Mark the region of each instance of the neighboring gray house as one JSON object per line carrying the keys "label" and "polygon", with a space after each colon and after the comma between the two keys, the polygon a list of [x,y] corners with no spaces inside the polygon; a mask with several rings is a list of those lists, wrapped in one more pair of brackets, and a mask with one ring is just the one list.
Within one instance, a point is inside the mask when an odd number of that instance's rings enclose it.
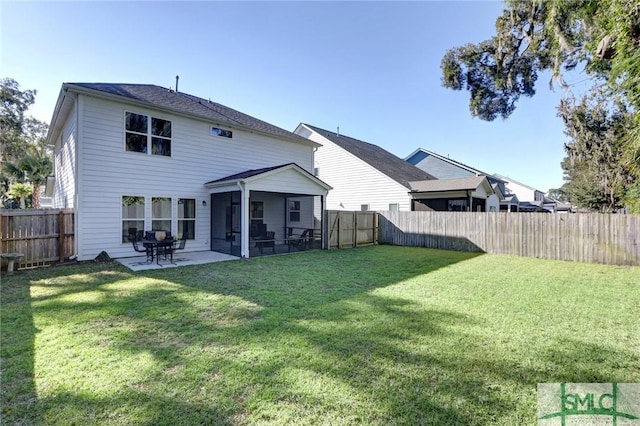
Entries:
{"label": "neighboring gray house", "polygon": [[250,240],[252,229],[273,231],[277,240],[284,240],[288,227],[321,228],[322,211],[330,186],[313,175],[315,142],[215,102],[155,85],[95,83],[64,83],[60,92],[46,140],[54,149],[54,175],[53,208],[69,207],[75,209],[75,255],[80,260],[91,260],[104,250],[112,257],[128,257],[136,254],[128,240],[130,231],[139,235],[146,230],[168,230],[178,237],[185,235],[188,239],[186,251],[217,250],[248,258],[253,245]]}
{"label": "neighboring gray house", "polygon": [[333,188],[327,198],[327,209],[336,210],[396,210],[407,211],[411,210],[410,181],[432,180],[434,177],[376,145],[307,124],[301,123],[295,131],[296,134],[309,139],[320,145],[315,154],[315,171],[317,176]]}
{"label": "neighboring gray house", "polygon": [[518,201],[512,197],[505,185],[506,181],[496,175],[490,174],[450,158],[422,148],[418,148],[405,159],[409,163],[429,173],[438,179],[443,179],[464,178],[474,176],[486,176],[489,182],[493,188],[500,205],[500,210],[505,211],[518,211]]}

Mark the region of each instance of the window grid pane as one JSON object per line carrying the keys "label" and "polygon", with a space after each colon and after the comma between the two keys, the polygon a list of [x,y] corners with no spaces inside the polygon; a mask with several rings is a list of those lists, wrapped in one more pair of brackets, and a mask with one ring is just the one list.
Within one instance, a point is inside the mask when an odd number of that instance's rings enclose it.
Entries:
{"label": "window grid pane", "polygon": [[163,197],[152,197],[152,219],[169,219],[172,217],[171,210],[171,198]]}
{"label": "window grid pane", "polygon": [[146,134],[148,131],[148,117],[145,115],[126,112],[125,119],[125,126],[126,130]]}
{"label": "window grid pane", "polygon": [[171,121],[154,118],[152,116],[152,135],[157,136],[165,137],[167,138],[171,138]]}
{"label": "window grid pane", "polygon": [[166,231],[171,232],[171,221],[170,219],[168,220],[152,220],[152,231]]}
{"label": "window grid pane", "polygon": [[126,150],[129,151],[145,153],[147,152],[147,135],[142,135],[126,132]]}
{"label": "window grid pane", "polygon": [[186,238],[190,240],[195,240],[195,220],[189,219],[183,220],[178,220],[178,233],[177,238],[179,239],[183,238],[183,235],[186,234]]}
{"label": "window grid pane", "polygon": [[195,219],[195,199],[178,199],[178,219]]}
{"label": "window grid pane", "polygon": [[171,139],[165,139],[154,137],[152,139],[152,154],[154,155],[171,156]]}

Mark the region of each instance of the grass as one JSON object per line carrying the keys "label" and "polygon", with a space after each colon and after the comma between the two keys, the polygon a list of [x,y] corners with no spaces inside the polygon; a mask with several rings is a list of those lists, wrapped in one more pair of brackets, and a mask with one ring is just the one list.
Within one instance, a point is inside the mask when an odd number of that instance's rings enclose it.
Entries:
{"label": "grass", "polygon": [[192,425],[197,424],[417,425],[422,424],[536,424],[536,385],[543,382],[640,382],[640,333],[636,319],[640,308],[640,268],[595,265],[402,247],[378,246],[340,251],[324,251],[135,273],[115,264],[85,264],[22,272],[1,280],[2,424]]}

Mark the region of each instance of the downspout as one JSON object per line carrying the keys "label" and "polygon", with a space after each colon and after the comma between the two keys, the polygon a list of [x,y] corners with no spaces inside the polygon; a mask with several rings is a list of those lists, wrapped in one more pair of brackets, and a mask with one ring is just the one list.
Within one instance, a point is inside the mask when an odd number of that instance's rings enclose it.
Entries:
{"label": "downspout", "polygon": [[[81,235],[80,234],[80,218],[79,205],[81,198],[79,194],[79,185],[80,173],[79,168],[83,161],[80,157],[83,152],[79,149],[83,139],[83,130],[81,122],[82,116],[81,112],[80,97],[79,95],[73,95],[75,106],[76,131],[75,146],[74,148],[75,152],[74,183],[74,249],[74,254],[68,259],[73,260],[78,258]],[[61,131],[64,136],[64,127]],[[64,91],[68,94],[68,91]]]}

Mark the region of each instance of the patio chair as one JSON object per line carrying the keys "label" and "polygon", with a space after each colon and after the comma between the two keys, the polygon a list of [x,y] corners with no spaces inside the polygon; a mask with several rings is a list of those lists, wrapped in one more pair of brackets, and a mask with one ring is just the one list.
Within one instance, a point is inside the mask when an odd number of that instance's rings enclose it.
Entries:
{"label": "patio chair", "polygon": [[265,247],[271,248],[273,253],[275,254],[275,231],[267,231],[260,239],[256,239],[256,248],[257,246],[262,255]]}
{"label": "patio chair", "polygon": [[308,248],[310,236],[311,236],[311,232],[309,229],[305,229],[297,240],[295,239],[289,239],[288,242],[289,248],[292,246],[296,248],[297,249],[305,250]]}
{"label": "patio chair", "polygon": [[170,256],[170,260],[173,264],[173,256],[174,252],[178,250],[182,250],[185,248],[187,239],[187,235],[183,233],[182,239],[178,240],[177,245],[173,245],[167,246],[164,249],[165,259],[168,254]]}
{"label": "patio chair", "polygon": [[146,253],[147,258],[147,262],[153,262],[153,248],[151,247],[146,247],[140,248],[140,247],[137,240],[136,239],[135,235],[129,235],[129,240],[132,244],[135,251],[138,252],[142,253]]}

